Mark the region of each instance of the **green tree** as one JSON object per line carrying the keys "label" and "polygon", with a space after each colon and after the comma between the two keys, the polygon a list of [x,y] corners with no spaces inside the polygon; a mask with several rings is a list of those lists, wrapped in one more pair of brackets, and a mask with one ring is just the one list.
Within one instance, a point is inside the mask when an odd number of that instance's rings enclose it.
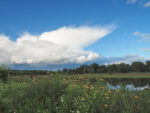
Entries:
{"label": "green tree", "polygon": [[80,68],[81,72],[84,73],[88,73],[89,71],[89,67],[86,65],[81,65]]}
{"label": "green tree", "polygon": [[135,72],[145,72],[146,71],[146,67],[144,63],[142,62],[133,62],[131,65],[131,69]]}
{"label": "green tree", "polygon": [[99,65],[95,63],[94,63],[90,65],[90,72],[95,73],[97,73],[99,68]]}
{"label": "green tree", "polygon": [[0,80],[1,78],[3,82],[6,83],[8,79],[9,66],[8,68],[8,66],[3,64],[3,65],[0,66]]}
{"label": "green tree", "polygon": [[118,71],[118,72],[122,73],[126,73],[131,71],[130,66],[129,64],[121,63],[117,65]]}
{"label": "green tree", "polygon": [[118,69],[116,64],[112,64],[108,65],[107,69],[108,67],[108,72],[111,73],[119,72],[118,71]]}
{"label": "green tree", "polygon": [[98,73],[107,73],[107,69],[106,65],[101,65],[103,66],[99,66]]}
{"label": "green tree", "polygon": [[150,60],[146,61],[146,71],[149,72],[150,72]]}

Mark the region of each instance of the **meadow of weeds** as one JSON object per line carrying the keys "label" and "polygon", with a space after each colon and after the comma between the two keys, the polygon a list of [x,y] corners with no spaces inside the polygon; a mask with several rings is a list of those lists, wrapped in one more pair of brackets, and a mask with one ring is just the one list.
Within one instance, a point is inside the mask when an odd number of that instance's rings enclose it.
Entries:
{"label": "meadow of weeds", "polygon": [[47,76],[39,76],[31,78],[29,77],[24,77],[18,76],[9,78],[9,82],[5,83],[0,82],[0,113],[150,113],[150,91],[149,89],[142,91],[128,91],[123,88],[119,90],[110,90],[106,87],[106,83],[104,79],[98,78],[92,79],[80,76],[75,77],[75,76],[67,78],[61,77],[57,75],[51,75]]}

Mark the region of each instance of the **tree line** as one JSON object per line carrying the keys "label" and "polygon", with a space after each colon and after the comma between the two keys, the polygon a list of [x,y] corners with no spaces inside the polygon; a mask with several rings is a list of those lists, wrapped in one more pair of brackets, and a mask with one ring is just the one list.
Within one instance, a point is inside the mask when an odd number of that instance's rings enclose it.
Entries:
{"label": "tree line", "polygon": [[9,74],[12,75],[45,75],[49,73],[55,73],[53,71],[41,70],[9,70]]}
{"label": "tree line", "polygon": [[74,69],[68,69],[66,68],[61,71],[59,69],[59,73],[68,74],[78,74],[93,73],[111,73],[109,74],[116,73],[122,73],[137,72],[150,72],[150,61],[146,61],[145,63],[137,61],[136,62],[132,62],[131,64],[122,63],[118,64],[100,65],[99,65],[96,63],[94,63],[90,65],[86,65],[86,64]]}
{"label": "tree line", "polygon": [[6,83],[8,79],[8,76],[15,76],[19,75],[17,76],[28,75],[32,75],[29,77],[31,77],[35,75],[36,76],[37,75],[41,75],[54,74],[55,72],[54,71],[40,70],[13,70],[9,69],[9,66],[3,64],[3,65],[0,66],[0,82],[1,80],[5,83]]}
{"label": "tree line", "polygon": [[56,74],[54,73],[63,74],[78,74],[95,73],[111,73],[109,74],[116,73],[120,73],[137,72],[150,72],[150,61],[146,61],[145,63],[137,61],[138,62],[133,62],[130,64],[121,63],[119,64],[100,65],[99,65],[96,63],[94,63],[90,65],[82,65],[79,67],[72,69],[71,67],[70,69],[66,68],[62,70],[55,71],[41,70],[13,70],[9,69],[9,67],[5,65],[0,66],[0,78],[4,77],[6,74],[13,75],[39,75]]}

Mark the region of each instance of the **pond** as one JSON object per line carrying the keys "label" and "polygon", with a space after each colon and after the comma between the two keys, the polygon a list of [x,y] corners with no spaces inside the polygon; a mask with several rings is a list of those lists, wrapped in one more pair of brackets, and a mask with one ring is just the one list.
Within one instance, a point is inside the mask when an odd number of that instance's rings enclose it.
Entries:
{"label": "pond", "polygon": [[111,89],[112,89],[116,90],[121,88],[121,86],[125,86],[123,87],[127,90],[139,90],[137,91],[143,90],[149,88],[150,88],[150,79],[148,78],[133,78],[135,79],[127,78],[105,78],[106,83],[108,88]]}

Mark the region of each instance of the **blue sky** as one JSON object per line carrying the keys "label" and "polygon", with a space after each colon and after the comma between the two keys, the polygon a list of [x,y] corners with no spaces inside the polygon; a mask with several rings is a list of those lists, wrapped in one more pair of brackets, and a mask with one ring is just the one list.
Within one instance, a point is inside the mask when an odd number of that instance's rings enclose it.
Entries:
{"label": "blue sky", "polygon": [[[20,64],[40,64],[44,63],[48,60],[48,65],[54,65],[74,63],[81,63],[98,61],[102,58],[107,58],[101,63],[112,63],[108,62],[112,57],[118,59],[118,58],[123,58],[117,62],[125,62],[124,61],[128,63],[135,60],[145,60],[149,59],[150,51],[150,0],[12,0],[0,0],[0,40],[1,44],[0,48],[8,48],[6,49],[0,49],[1,53],[0,60],[0,64],[4,63],[13,65]],[[79,39],[82,39],[82,35],[76,39],[80,41],[68,46],[63,40],[67,41],[69,37],[67,39],[60,36],[50,35],[52,34],[44,35],[46,38],[50,38],[50,36],[58,37],[57,42],[61,43],[61,48],[70,47],[73,49],[67,51],[66,54],[75,54],[72,56],[59,54],[58,48],[53,54],[57,54],[59,61],[55,59],[42,56],[43,59],[37,58],[38,62],[33,62],[30,57],[25,57],[27,53],[32,53],[32,51],[25,53],[15,54],[15,49],[18,48],[23,48],[22,51],[26,51],[28,45],[30,42],[26,42],[27,44],[24,44],[25,42],[21,42],[22,46],[18,46],[17,41],[20,37],[20,40],[25,39],[29,39],[33,37],[39,37],[46,32],[57,31],[57,33],[64,32],[70,34],[71,30],[77,30],[77,33],[86,30],[88,31],[91,37],[87,39],[88,36],[83,36],[84,41]],[[34,52],[38,47],[43,48],[40,53],[40,54],[45,54],[43,51],[46,47],[41,45],[42,42],[37,41],[35,45],[31,47]],[[101,34],[97,35],[97,38],[93,38],[97,32],[96,30],[100,30],[101,29],[105,30],[109,33],[104,33],[104,36],[101,36]],[[54,48],[60,46],[58,44],[51,47],[47,46],[50,50]],[[4,55],[9,55],[11,58],[4,59]],[[128,60],[122,60],[128,56],[132,57]],[[39,53],[35,53],[33,58],[36,59],[35,55],[40,55]],[[55,44],[56,40],[51,40],[47,39]],[[17,49],[17,52],[21,52],[21,49]],[[71,34],[72,38],[77,38],[72,36],[75,34]],[[69,53],[68,51],[74,51],[73,53]],[[4,40],[8,38],[8,41],[4,41]],[[66,47],[62,47],[62,43]],[[87,56],[91,55],[92,58]],[[77,40],[71,40],[72,42]],[[13,50],[9,49],[13,47]],[[47,56],[53,53],[45,55]],[[80,46],[78,44],[81,42]],[[21,59],[26,59],[26,61]],[[63,55],[63,59],[61,59]]]}

